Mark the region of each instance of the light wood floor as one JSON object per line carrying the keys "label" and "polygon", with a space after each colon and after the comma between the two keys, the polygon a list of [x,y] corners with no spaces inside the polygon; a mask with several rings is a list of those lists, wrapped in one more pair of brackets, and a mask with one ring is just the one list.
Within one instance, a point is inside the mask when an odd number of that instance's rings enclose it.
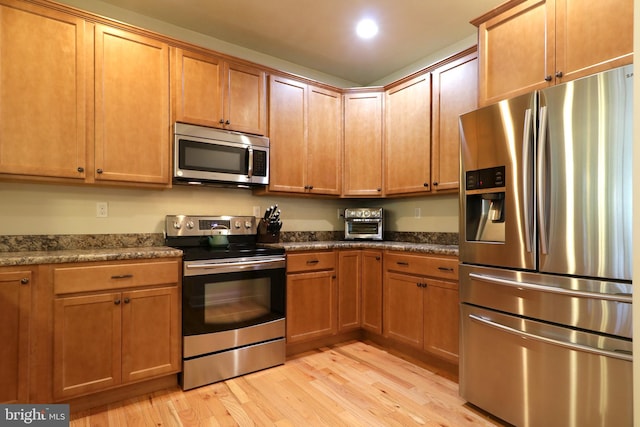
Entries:
{"label": "light wood floor", "polygon": [[353,341],[288,359],[285,365],[185,392],[176,388],[71,415],[71,427],[90,426],[272,426],[452,426],[502,426],[498,422],[491,420],[458,397],[457,384],[424,368],[390,354],[376,346],[357,341]]}

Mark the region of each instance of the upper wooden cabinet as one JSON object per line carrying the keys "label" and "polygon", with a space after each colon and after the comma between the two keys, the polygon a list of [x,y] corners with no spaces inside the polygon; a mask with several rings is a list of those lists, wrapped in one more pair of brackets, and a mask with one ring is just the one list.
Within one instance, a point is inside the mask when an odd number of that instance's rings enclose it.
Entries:
{"label": "upper wooden cabinet", "polygon": [[341,190],[342,172],[342,97],[340,92],[321,88],[288,78],[272,75],[270,79],[269,89],[270,115],[269,121],[270,151],[270,178],[269,191],[339,195]]}
{"label": "upper wooden cabinet", "polygon": [[367,90],[349,91],[344,96],[344,157],[343,196],[350,197],[378,197],[382,195],[382,156],[383,126],[383,91],[379,90]]}
{"label": "upper wooden cabinet", "polygon": [[86,150],[86,135],[87,115],[85,102],[87,66],[85,23],[81,18],[24,2],[5,0],[0,9],[0,174],[84,179],[87,167]]}
{"label": "upper wooden cabinet", "polygon": [[609,0],[597,1],[571,0],[513,0],[511,8],[505,7],[476,19],[473,23],[479,27],[480,83],[479,100],[480,105],[485,105],[520,94],[571,80],[621,65],[632,63],[633,43],[633,0]]}
{"label": "upper wooden cabinet", "polygon": [[95,181],[105,181],[170,184],[170,137],[169,80],[169,56],[167,43],[101,25],[96,25],[95,36]]}
{"label": "upper wooden cabinet", "polygon": [[3,0],[0,10],[0,143],[0,174],[21,179],[75,180],[89,183],[100,182],[170,186],[170,122],[168,45],[156,39],[85,21],[74,14],[43,6],[10,0]]}
{"label": "upper wooden cabinet", "polygon": [[454,61],[437,68],[432,72],[433,88],[432,115],[433,113],[431,148],[432,146],[431,191],[438,192],[455,190],[459,189],[459,147],[460,143],[459,124],[459,115],[477,109],[477,52],[474,51]]}
{"label": "upper wooden cabinet", "polygon": [[425,73],[385,90],[385,97],[384,180],[384,194],[391,195],[409,193],[422,193],[430,191],[431,140],[431,73]]}
{"label": "upper wooden cabinet", "polygon": [[267,118],[266,75],[264,69],[227,61],[210,54],[193,52],[176,48],[174,55],[174,63],[173,88],[174,92],[176,121],[202,125],[261,135],[266,135]]}

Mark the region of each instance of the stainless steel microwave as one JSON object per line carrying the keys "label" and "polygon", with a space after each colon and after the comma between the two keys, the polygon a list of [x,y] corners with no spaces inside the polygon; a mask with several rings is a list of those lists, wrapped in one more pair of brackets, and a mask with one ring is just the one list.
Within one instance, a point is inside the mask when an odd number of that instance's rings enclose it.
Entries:
{"label": "stainless steel microwave", "polygon": [[200,126],[181,123],[175,123],[174,130],[174,156],[173,181],[177,184],[216,184],[242,186],[268,185],[269,181],[269,138]]}

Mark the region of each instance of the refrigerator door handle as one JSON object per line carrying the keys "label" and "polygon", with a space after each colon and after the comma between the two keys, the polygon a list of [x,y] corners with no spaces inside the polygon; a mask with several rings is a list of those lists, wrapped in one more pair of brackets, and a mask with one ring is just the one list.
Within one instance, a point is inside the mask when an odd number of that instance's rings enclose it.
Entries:
{"label": "refrigerator door handle", "polygon": [[548,239],[546,227],[545,213],[546,209],[545,202],[546,187],[547,189],[545,172],[546,166],[545,162],[546,146],[546,141],[548,114],[547,107],[543,105],[540,109],[540,121],[538,135],[539,135],[537,155],[537,193],[538,225],[540,240],[540,250],[542,254],[548,254]]}
{"label": "refrigerator door handle", "polygon": [[523,206],[525,237],[525,247],[527,252],[532,252],[532,230],[531,207],[532,201],[531,197],[532,183],[532,177],[531,173],[532,165],[530,157],[531,153],[532,115],[532,110],[528,108],[525,112],[524,122],[523,141],[523,199],[524,201]]}
{"label": "refrigerator door handle", "polygon": [[552,293],[568,296],[612,301],[631,304],[632,302],[632,296],[628,294],[610,294],[575,290],[524,282],[476,273],[469,273],[470,278],[488,283],[510,286],[525,290],[529,290]]}
{"label": "refrigerator door handle", "polygon": [[477,315],[469,314],[469,318],[477,322],[481,323],[490,327],[498,329],[504,332],[516,335],[522,338],[562,347],[577,351],[586,352],[601,356],[610,357],[632,362],[634,357],[626,352],[621,351],[600,349],[592,347],[549,338],[533,334],[509,327],[492,321]]}

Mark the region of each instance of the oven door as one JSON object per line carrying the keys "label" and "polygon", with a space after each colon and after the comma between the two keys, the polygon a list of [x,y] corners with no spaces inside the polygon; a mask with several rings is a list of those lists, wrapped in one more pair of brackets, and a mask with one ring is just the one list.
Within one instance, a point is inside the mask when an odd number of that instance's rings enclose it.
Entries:
{"label": "oven door", "polygon": [[[185,261],[185,274],[183,278],[183,295],[182,300],[183,336],[185,341],[184,356],[188,357],[206,352],[211,352],[243,344],[238,342],[240,333],[248,336],[242,340],[251,341],[253,336],[265,329],[276,329],[282,333],[273,331],[267,334],[284,336],[284,329],[286,284],[285,261],[283,256],[255,258],[268,258],[264,261],[246,258],[230,260],[208,261]],[[230,338],[210,340],[211,335]],[[200,342],[206,341],[207,348],[202,350]],[[227,340],[235,341],[228,343],[221,342]]]}
{"label": "oven door", "polygon": [[377,219],[350,219],[345,221],[345,239],[351,240],[355,239],[372,240],[383,240],[382,225],[382,221]]}

